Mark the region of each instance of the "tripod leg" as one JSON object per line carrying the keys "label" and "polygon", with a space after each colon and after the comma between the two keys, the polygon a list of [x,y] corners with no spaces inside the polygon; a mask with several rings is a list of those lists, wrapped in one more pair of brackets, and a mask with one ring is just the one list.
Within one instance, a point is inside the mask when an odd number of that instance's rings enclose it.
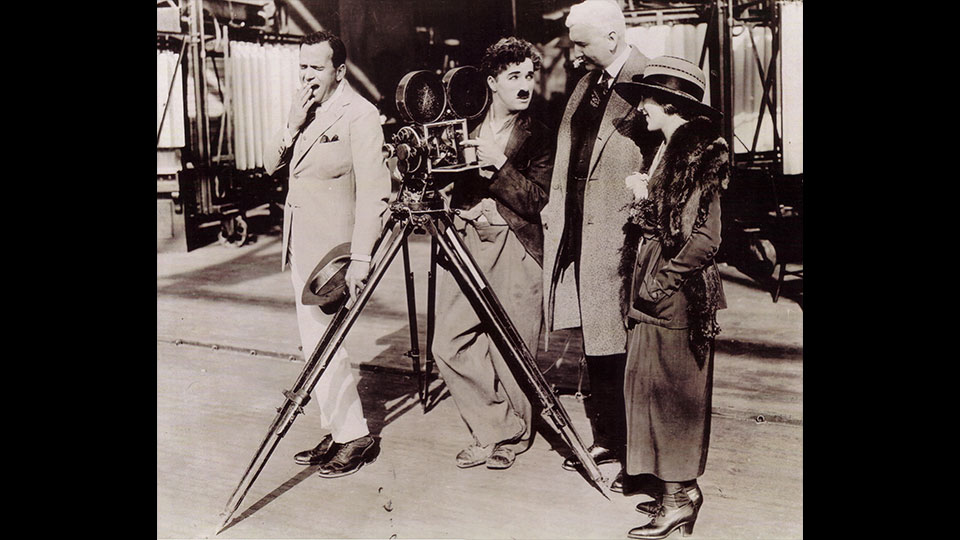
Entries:
{"label": "tripod leg", "polygon": [[429,388],[432,369],[435,363],[432,348],[435,326],[436,295],[438,243],[436,236],[431,235],[430,262],[430,269],[428,275],[427,322],[426,353],[426,362],[424,376],[424,394],[422,397],[422,403],[425,411],[429,401]]}
{"label": "tripod leg", "polygon": [[444,214],[426,221],[426,227],[434,237],[449,260],[454,273],[465,293],[471,298],[480,319],[489,323],[493,331],[491,335],[507,361],[512,363],[524,376],[527,382],[530,400],[541,404],[543,417],[551,422],[583,465],[592,483],[606,497],[602,487],[604,480],[598,466],[586,448],[572,424],[569,416],[545,380],[528,348],[478,266],[456,231],[448,215]]}
{"label": "tripod leg", "polygon": [[408,308],[411,348],[407,355],[411,358],[414,372],[417,380],[417,388],[419,398],[425,409],[425,399],[426,389],[421,373],[419,343],[419,335],[418,331],[414,275],[410,268],[409,246],[407,242],[402,242],[402,253],[406,288],[407,308]]}
{"label": "tripod leg", "polygon": [[[393,229],[382,257],[375,259],[366,284],[354,302],[339,309],[297,379],[292,389],[284,392],[286,400],[278,413],[222,513],[223,518],[218,529],[217,534],[226,526],[269,459],[280,440],[286,433],[309,400],[310,396],[327,366],[386,271],[400,247],[405,244],[411,230],[407,222],[402,222]],[[385,227],[378,244],[386,235],[389,229]]]}

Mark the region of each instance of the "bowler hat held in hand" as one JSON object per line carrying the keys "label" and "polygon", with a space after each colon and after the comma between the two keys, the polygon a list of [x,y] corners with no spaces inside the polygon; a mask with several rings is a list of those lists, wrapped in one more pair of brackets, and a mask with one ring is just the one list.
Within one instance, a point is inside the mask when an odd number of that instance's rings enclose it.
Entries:
{"label": "bowler hat held in hand", "polygon": [[350,260],[350,243],[346,242],[335,247],[323,257],[310,274],[302,290],[300,300],[303,305],[317,305],[324,313],[331,314],[336,312],[348,297],[348,292],[345,277]]}

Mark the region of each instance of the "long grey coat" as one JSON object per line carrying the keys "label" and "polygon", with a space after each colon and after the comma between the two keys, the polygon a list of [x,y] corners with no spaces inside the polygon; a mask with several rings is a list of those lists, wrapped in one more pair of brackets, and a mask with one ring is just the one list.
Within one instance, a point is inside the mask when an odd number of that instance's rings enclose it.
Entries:
{"label": "long grey coat", "polygon": [[[560,125],[549,199],[541,214],[544,231],[544,319],[547,331],[582,326],[584,353],[591,355],[606,355],[622,353],[626,351],[626,326],[621,305],[620,251],[624,243],[624,225],[628,219],[627,208],[634,195],[625,183],[625,178],[633,172],[643,170],[643,154],[630,135],[641,129],[645,131],[642,118],[633,107],[615,92],[610,94],[592,154],[589,179],[585,187],[580,265],[581,290],[577,290],[573,264],[553,280],[565,218],[565,207],[568,169],[570,158],[570,120],[586,93],[590,80],[589,74],[581,79],[570,96]],[[641,74],[649,59],[631,45],[630,54],[615,82],[631,81],[633,76]]]}

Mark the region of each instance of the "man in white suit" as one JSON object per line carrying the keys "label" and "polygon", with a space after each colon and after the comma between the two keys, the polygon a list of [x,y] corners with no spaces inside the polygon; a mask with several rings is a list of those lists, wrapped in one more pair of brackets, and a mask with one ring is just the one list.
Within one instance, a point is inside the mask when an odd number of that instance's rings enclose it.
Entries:
{"label": "man in white suit", "polygon": [[[290,165],[289,188],[284,210],[282,269],[290,262],[301,344],[305,356],[311,354],[325,331],[330,319],[319,307],[301,303],[301,292],[313,269],[328,251],[345,242],[351,242],[351,259],[346,276],[350,302],[355,299],[369,271],[373,246],[381,230],[381,217],[390,194],[390,175],[382,152],[383,134],[377,109],[354,90],[345,79],[346,48],[338,37],[324,30],[303,37],[299,53],[301,86],[294,98],[286,126],[269,141],[264,157],[266,173],[272,174],[284,165]],[[315,387],[323,425],[331,430],[315,448],[298,453],[294,461],[306,465],[319,465],[318,474],[323,477],[338,477],[353,473],[376,458],[378,442],[370,435],[357,390],[357,376],[341,346]]]}

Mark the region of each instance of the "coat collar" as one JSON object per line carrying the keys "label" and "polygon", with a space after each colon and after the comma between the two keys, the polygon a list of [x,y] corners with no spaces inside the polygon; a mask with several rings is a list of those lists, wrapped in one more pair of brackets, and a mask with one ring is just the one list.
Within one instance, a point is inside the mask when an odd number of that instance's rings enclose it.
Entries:
{"label": "coat collar", "polygon": [[[629,49],[629,53],[627,59],[614,82],[614,83],[631,81],[633,76],[641,74],[650,60],[633,45],[628,45]],[[571,116],[583,98],[589,86],[591,72],[587,72],[581,79],[570,95],[569,101],[573,106],[566,109],[568,115]],[[623,101],[615,91],[611,96],[611,101],[618,100]]]}
{"label": "coat collar", "polygon": [[294,167],[296,167],[303,158],[318,140],[343,116],[357,94],[345,79],[341,84],[345,86],[336,103],[326,111],[318,112],[313,120],[304,131],[297,149],[297,155],[294,160]]}
{"label": "coat collar", "polygon": [[526,111],[522,111],[518,116],[512,132],[505,149],[504,154],[509,157],[512,157],[530,135],[529,125],[530,118]]}
{"label": "coat collar", "polygon": [[709,144],[714,143],[719,135],[719,126],[707,117],[696,117],[679,126],[667,144],[657,170],[650,172],[650,187],[660,184],[662,185],[675,180],[676,169],[688,164],[685,156],[699,156],[702,148]]}
{"label": "coat collar", "polygon": [[652,171],[649,183],[650,199],[656,204],[659,220],[661,242],[674,249],[690,237],[700,218],[699,209],[702,201],[709,202],[711,193],[718,193],[725,189],[729,178],[728,149],[725,141],[718,137],[719,126],[705,117],[697,117],[679,126],[667,144],[662,158],[656,170]]}

